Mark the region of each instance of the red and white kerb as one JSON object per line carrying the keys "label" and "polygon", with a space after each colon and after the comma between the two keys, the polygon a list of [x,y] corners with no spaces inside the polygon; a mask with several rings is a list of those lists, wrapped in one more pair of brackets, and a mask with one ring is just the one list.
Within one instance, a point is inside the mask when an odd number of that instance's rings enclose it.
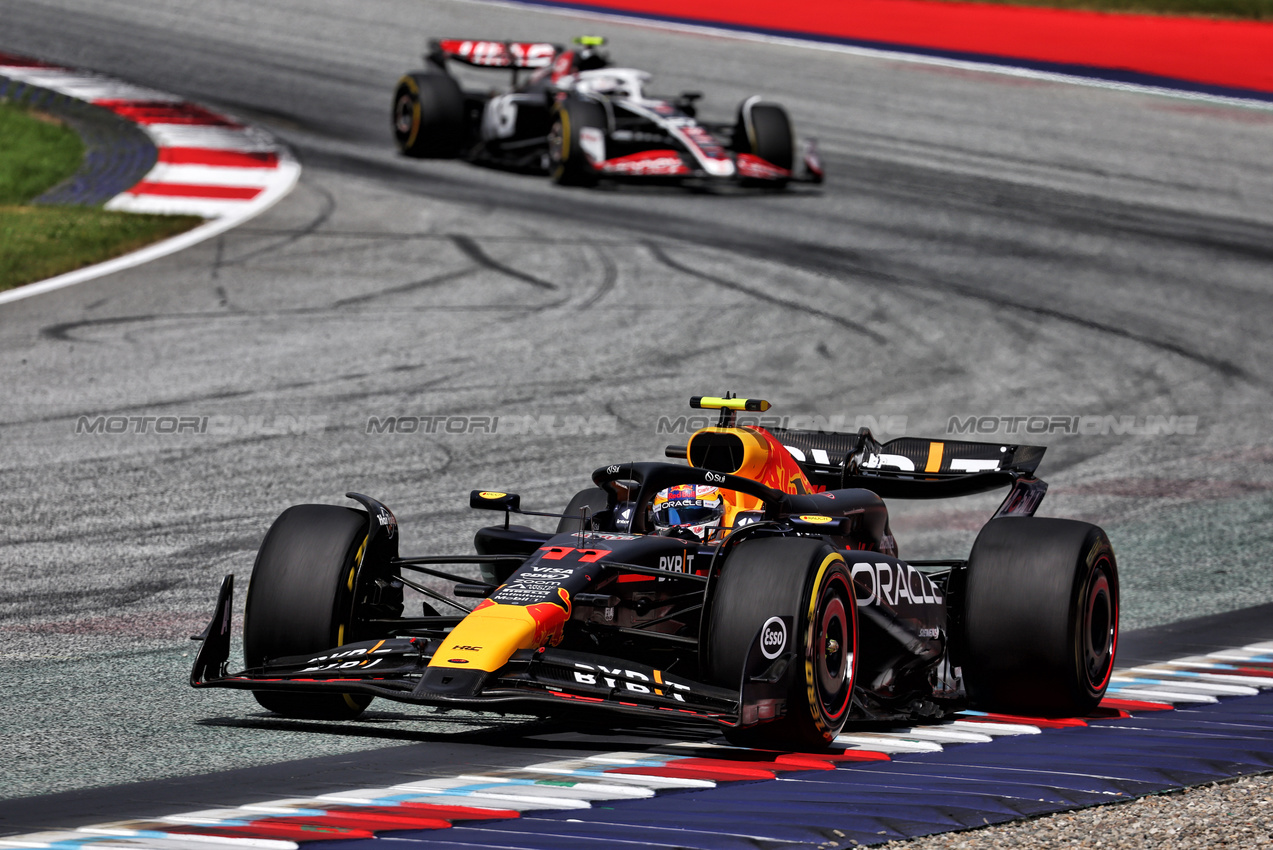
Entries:
{"label": "red and white kerb", "polygon": [[138,125],[158,148],[158,162],[138,183],[106,203],[106,209],[134,212],[196,215],[211,219],[231,218],[238,222],[257,214],[287,194],[299,178],[300,167],[285,148],[264,131],[246,126],[175,95],[130,84],[97,74],[0,54],[0,75],[103,107]]}

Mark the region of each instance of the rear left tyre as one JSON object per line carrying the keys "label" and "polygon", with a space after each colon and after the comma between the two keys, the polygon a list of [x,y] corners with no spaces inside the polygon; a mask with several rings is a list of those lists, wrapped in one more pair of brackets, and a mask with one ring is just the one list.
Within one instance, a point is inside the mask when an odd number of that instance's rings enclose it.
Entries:
{"label": "rear left tyre", "polygon": [[[322,652],[349,642],[357,625],[353,620],[355,580],[367,539],[368,519],[365,512],[339,506],[298,505],[284,511],[267,532],[254,565],[245,606],[244,637],[245,662],[248,668],[260,667],[269,659]],[[357,718],[373,700],[367,695],[258,690],[252,692],[262,707],[289,718],[339,720]]]}
{"label": "rear left tyre", "polygon": [[991,520],[981,531],[970,554],[965,597],[962,669],[970,704],[980,710],[1046,716],[1081,716],[1090,713],[1101,701],[1113,670],[1118,635],[1119,589],[1116,559],[1105,531],[1094,525],[1073,520],[1025,517],[1002,517]]}

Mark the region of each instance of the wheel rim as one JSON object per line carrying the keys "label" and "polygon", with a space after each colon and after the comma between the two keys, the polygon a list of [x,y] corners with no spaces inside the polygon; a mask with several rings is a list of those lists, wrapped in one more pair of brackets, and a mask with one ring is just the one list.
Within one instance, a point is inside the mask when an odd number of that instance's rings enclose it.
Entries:
{"label": "wheel rim", "polygon": [[399,135],[404,137],[411,133],[414,125],[415,115],[415,109],[413,100],[408,92],[403,92],[397,100],[394,113],[394,126]]}
{"label": "wheel rim", "polygon": [[1082,662],[1088,687],[1095,693],[1101,693],[1106,686],[1111,675],[1117,634],[1117,604],[1105,562],[1101,560],[1094,569],[1088,585],[1081,623],[1082,645]]}
{"label": "wheel rim", "polygon": [[853,615],[854,598],[843,575],[835,572],[825,584],[818,604],[812,656],[813,668],[813,680],[818,706],[823,716],[834,722],[839,720],[846,712],[850,703],[855,668],[856,626]]}
{"label": "wheel rim", "polygon": [[822,689],[830,694],[840,689],[847,672],[848,646],[849,636],[847,626],[847,619],[843,603],[834,598],[824,609],[819,629],[821,636],[817,657],[816,670]]}
{"label": "wheel rim", "polygon": [[548,148],[550,160],[554,165],[559,165],[564,162],[565,142],[562,120],[559,118],[553,122],[548,138]]}

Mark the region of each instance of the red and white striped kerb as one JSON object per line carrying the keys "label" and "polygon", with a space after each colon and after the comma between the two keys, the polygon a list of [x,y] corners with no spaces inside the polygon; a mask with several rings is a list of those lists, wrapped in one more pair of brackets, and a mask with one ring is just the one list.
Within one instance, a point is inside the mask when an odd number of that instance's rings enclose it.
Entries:
{"label": "red and white striped kerb", "polygon": [[105,204],[107,209],[133,212],[198,215],[210,219],[244,220],[264,210],[289,192],[299,178],[300,166],[285,148],[265,131],[244,125],[172,94],[138,86],[101,75],[0,54],[0,75],[72,97],[109,110],[138,125],[154,143],[158,151],[158,162],[138,183]]}

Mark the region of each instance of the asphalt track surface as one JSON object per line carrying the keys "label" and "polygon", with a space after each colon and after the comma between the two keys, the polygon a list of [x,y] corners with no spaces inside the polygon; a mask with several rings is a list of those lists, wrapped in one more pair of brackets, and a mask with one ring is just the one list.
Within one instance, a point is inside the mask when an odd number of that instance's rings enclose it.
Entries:
{"label": "asphalt track surface", "polygon": [[[771,399],[782,413],[898,425],[914,435],[945,436],[950,416],[1198,417],[1193,435],[1050,435],[1043,474],[1054,485],[1041,513],[1100,522],[1118,549],[1127,629],[1273,601],[1269,358],[1273,245],[1273,114],[1248,110],[459,2],[7,2],[0,27],[0,49],[96,70],[179,93],[266,127],[294,146],[305,168],[298,190],[267,214],[217,240],[141,268],[4,307],[0,319],[5,404],[0,414],[0,632],[4,797],[20,797],[410,744],[518,740],[523,721],[385,709],[338,728],[271,720],[243,694],[188,689],[189,635],[203,627],[221,574],[245,576],[271,518],[293,502],[338,502],[347,489],[373,494],[397,510],[406,552],[464,552],[479,521],[465,507],[472,487],[517,489],[528,506],[557,507],[606,461],[654,458],[679,436],[659,433],[659,416],[681,416],[687,395],[734,390]],[[742,98],[758,91],[786,104],[800,132],[820,138],[829,183],[780,195],[639,190],[567,191],[539,178],[395,156],[386,120],[390,90],[432,35],[564,40],[580,32],[608,34],[615,59],[656,70],[661,91],[704,90],[703,114],[728,120]],[[894,526],[905,557],[964,555],[995,499],[897,506]],[[501,434],[367,434],[368,416],[502,416]],[[79,416],[209,416],[209,434],[75,434]],[[589,416],[592,433],[572,434],[567,415]]]}

